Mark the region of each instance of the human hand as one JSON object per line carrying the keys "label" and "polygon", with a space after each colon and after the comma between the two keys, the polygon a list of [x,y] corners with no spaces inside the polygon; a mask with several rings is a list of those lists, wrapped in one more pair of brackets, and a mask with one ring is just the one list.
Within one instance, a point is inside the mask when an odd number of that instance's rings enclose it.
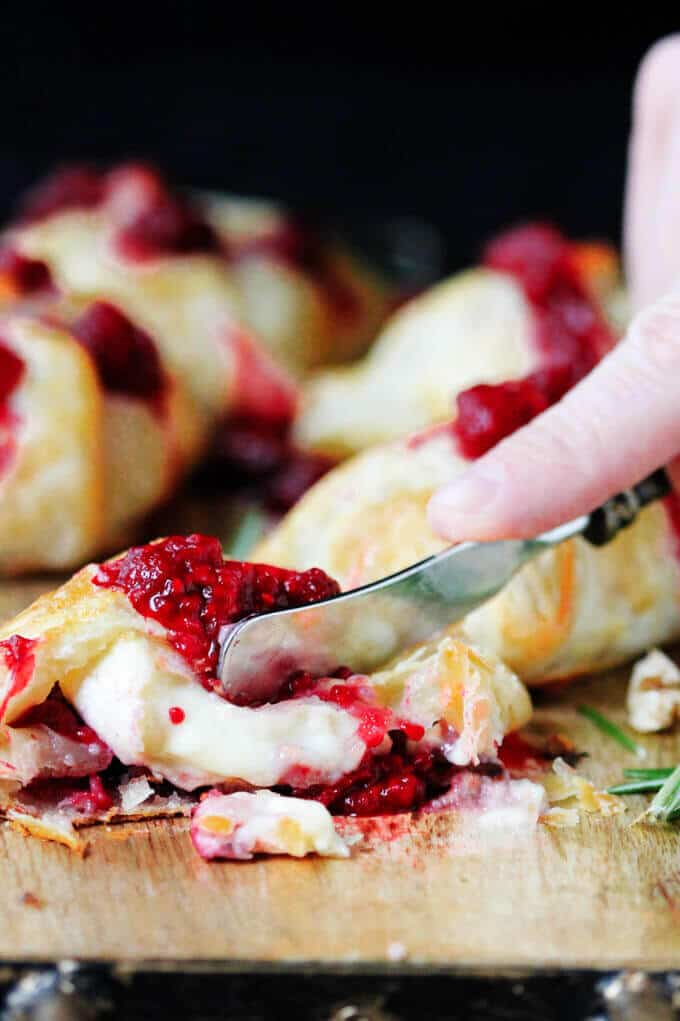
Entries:
{"label": "human hand", "polygon": [[583,380],[558,403],[472,464],[462,475],[438,491],[429,503],[429,519],[436,532],[453,541],[532,536],[594,508],[614,493],[633,484],[666,462],[676,489],[680,487],[680,35],[658,42],[643,61],[636,83],[626,202],[626,259],[632,302],[637,313],[621,343]]}

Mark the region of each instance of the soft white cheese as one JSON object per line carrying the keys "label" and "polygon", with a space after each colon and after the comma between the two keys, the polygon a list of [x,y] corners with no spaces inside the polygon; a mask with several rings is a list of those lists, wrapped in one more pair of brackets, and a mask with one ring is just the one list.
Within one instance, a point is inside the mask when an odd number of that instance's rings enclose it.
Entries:
{"label": "soft white cheese", "polygon": [[240,792],[227,795],[211,792],[196,808],[192,820],[191,835],[195,848],[203,858],[251,859],[255,853],[286,854],[299,858],[314,852],[322,856],[349,857],[349,848],[335,831],[329,811],[318,802],[282,796],[268,791],[253,793]]}
{"label": "soft white cheese", "polygon": [[[125,765],[142,765],[185,790],[235,779],[259,787],[273,786],[293,777],[296,784],[334,781],[358,765],[365,751],[365,744],[357,735],[358,721],[336,706],[310,697],[257,708],[235,706],[199,685],[180,656],[158,641],[132,633],[119,639],[86,673],[62,684],[65,694],[85,720]],[[169,711],[176,706],[184,712],[182,723],[172,724]]]}

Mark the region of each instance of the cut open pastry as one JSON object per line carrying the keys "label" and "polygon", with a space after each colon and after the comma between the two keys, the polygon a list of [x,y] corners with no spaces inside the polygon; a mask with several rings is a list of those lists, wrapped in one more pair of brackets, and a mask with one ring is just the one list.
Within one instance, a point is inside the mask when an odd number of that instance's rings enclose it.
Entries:
{"label": "cut open pastry", "polygon": [[[445,794],[461,773],[471,770],[494,778],[505,776],[498,755],[505,737],[527,722],[532,708],[525,687],[502,663],[457,636],[444,635],[407,652],[373,676],[354,675],[350,667],[339,667],[330,678],[302,674],[282,678],[280,690],[266,703],[232,704],[222,694],[216,675],[218,628],[247,614],[315,601],[339,590],[322,571],[292,572],[270,567],[223,560],[218,541],[202,536],[176,537],[132,549],[112,561],[84,568],[56,592],[43,597],[0,630],[0,762],[5,814],[26,828],[64,840],[75,839],[70,827],[92,821],[137,813],[140,808],[177,811],[208,788],[218,788],[212,803],[197,812],[193,829],[230,839],[222,850],[243,858],[245,850],[271,849],[276,843],[266,809],[270,805],[291,846],[336,852],[320,808],[334,815],[375,815],[416,809]],[[272,789],[286,804],[273,800],[218,800],[233,792]],[[317,802],[317,808],[295,807],[297,800]],[[235,845],[230,835],[245,828]],[[134,801],[134,782],[142,799]]]}

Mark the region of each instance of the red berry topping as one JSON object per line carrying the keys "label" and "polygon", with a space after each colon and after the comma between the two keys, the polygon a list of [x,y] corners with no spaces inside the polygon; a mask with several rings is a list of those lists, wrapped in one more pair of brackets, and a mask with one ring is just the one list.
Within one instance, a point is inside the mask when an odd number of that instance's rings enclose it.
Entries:
{"label": "red berry topping", "polygon": [[168,630],[171,643],[210,688],[217,669],[219,631],[222,626],[239,620],[251,614],[307,604],[338,594],[339,586],[322,571],[314,569],[299,573],[270,566],[223,560],[219,540],[204,535],[173,536],[152,544],[132,548],[120,558],[102,565],[94,579],[95,584],[124,591],[138,612],[159,622]]}
{"label": "red berry topping", "polygon": [[48,290],[51,286],[51,276],[47,265],[44,261],[28,258],[10,247],[0,248],[0,298],[6,294],[11,297],[20,297]]}
{"label": "red berry topping", "polygon": [[168,713],[170,721],[174,725],[178,725],[185,721],[186,715],[183,709],[177,706],[169,707]]}
{"label": "red berry topping", "polygon": [[91,304],[72,326],[72,333],[88,351],[94,360],[102,384],[108,390],[150,401],[161,400],[165,386],[165,379],[157,349],[151,337],[132,323],[120,310],[108,302],[98,301]]}
{"label": "red berry topping", "polygon": [[511,274],[522,287],[533,309],[536,343],[541,355],[542,366],[523,380],[492,385],[478,385],[460,394],[457,399],[457,418],[453,426],[462,452],[468,458],[478,457],[556,402],[574,385],[589,372],[615,341],[583,281],[571,244],[554,228],[539,223],[516,228],[500,236],[487,247],[483,261],[488,267]]}
{"label": "red berry topping", "polygon": [[446,791],[458,769],[446,760],[440,750],[420,751],[410,755],[406,750],[406,737],[392,730],[393,749],[389,754],[378,756],[367,753],[359,767],[331,785],[296,789],[285,788],[283,792],[303,798],[317,800],[326,806],[333,815],[372,816],[412,811]]}
{"label": "red berry topping", "polygon": [[25,370],[25,364],[21,358],[0,340],[0,405],[5,403],[22,380]]}
{"label": "red berry topping", "polygon": [[217,432],[214,445],[214,473],[223,479],[227,477],[232,484],[255,489],[259,498],[268,506],[277,511],[284,511],[293,506],[306,490],[334,465],[330,458],[299,450],[290,440],[288,423],[279,424],[244,416],[229,418]]}
{"label": "red berry topping", "polygon": [[78,813],[89,816],[108,811],[113,805],[113,800],[106,790],[100,776],[96,774],[88,777],[88,789],[75,790],[59,803],[59,807],[75,809]]}
{"label": "red berry topping", "polygon": [[106,176],[94,168],[83,165],[74,165],[57,170],[27,193],[19,208],[19,220],[26,222],[34,222],[66,209],[95,207],[104,199],[106,188]]}
{"label": "red berry topping", "polygon": [[108,175],[107,204],[111,216],[117,227],[117,247],[127,259],[142,261],[163,256],[211,252],[218,253],[221,249],[218,236],[199,210],[186,197],[176,194],[153,168],[148,166],[131,164],[119,167]]}
{"label": "red berry topping", "polygon": [[10,683],[6,691],[4,699],[0,705],[0,719],[2,718],[10,700],[18,694],[25,688],[32,678],[35,664],[35,647],[38,642],[34,639],[29,639],[19,635],[12,635],[11,637],[0,642],[0,654],[4,659],[5,665],[10,672]]}
{"label": "red berry topping", "polygon": [[43,725],[60,735],[82,744],[91,745],[98,745],[103,751],[107,750],[107,746],[101,740],[93,729],[86,725],[71,706],[63,697],[58,690],[54,689],[48,698],[43,702],[30,708],[17,720],[12,723],[13,727],[27,727]]}

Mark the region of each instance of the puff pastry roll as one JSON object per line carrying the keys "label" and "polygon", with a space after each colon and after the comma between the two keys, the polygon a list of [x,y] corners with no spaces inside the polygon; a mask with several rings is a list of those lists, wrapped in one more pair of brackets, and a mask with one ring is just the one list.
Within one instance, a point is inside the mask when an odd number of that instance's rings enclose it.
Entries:
{"label": "puff pastry roll", "polygon": [[276,360],[297,376],[318,365],[346,361],[362,353],[402,297],[398,288],[358,256],[352,248],[336,239],[332,234],[293,215],[279,204],[236,197],[215,195],[202,198],[208,219],[217,231],[228,253],[244,321],[263,341]]}
{"label": "puff pastry roll", "polygon": [[450,418],[457,394],[478,384],[496,384],[552,372],[551,387],[563,390],[591,368],[614,341],[615,332],[608,310],[617,288],[616,255],[604,246],[572,244],[551,228],[537,225],[510,230],[486,247],[483,266],[447,279],[405,305],[390,319],[364,359],[350,366],[323,370],[308,382],[294,431],[299,444],[337,459]]}
{"label": "puff pastry roll", "polygon": [[[444,794],[465,770],[502,777],[498,754],[506,735],[526,723],[532,710],[527,690],[505,665],[458,637],[446,636],[411,650],[373,676],[354,675],[350,667],[339,667],[330,678],[299,674],[281,680],[281,688],[270,701],[234,704],[222,697],[216,675],[218,629],[251,612],[311,602],[337,591],[337,585],[318,569],[299,574],[271,567],[223,560],[218,540],[193,534],[133,548],[114,560],[85,567],[60,589],[42,598],[0,629],[0,778],[4,784],[6,814],[19,813],[23,824],[41,818],[39,807],[51,792],[53,808],[73,817],[105,817],[117,804],[116,782],[124,767],[146,777],[149,790],[163,781],[186,793],[217,784],[219,794],[270,787],[286,797],[315,801],[335,815],[370,815],[414,809]],[[216,802],[210,812],[201,811],[195,826],[207,815],[251,825],[252,841],[239,845],[243,853],[276,836],[260,812],[267,799],[238,807]],[[228,835],[228,822],[203,825],[204,838]],[[287,817],[316,824],[310,813],[296,813],[292,805]]]}
{"label": "puff pastry roll", "polygon": [[0,571],[12,573],[38,568],[62,568],[81,563],[99,548],[115,548],[142,518],[167,497],[192,458],[198,426],[184,391],[165,370],[153,340],[111,304],[98,301],[83,307],[49,305],[49,313],[18,311],[0,318],[0,368],[3,381],[0,408],[2,436],[0,462]]}
{"label": "puff pastry roll", "polygon": [[[500,657],[527,683],[538,684],[609,667],[680,634],[680,569],[677,507],[672,500],[644,509],[638,520],[607,546],[597,549],[581,539],[571,540],[526,566],[497,597],[471,614],[456,631]],[[430,530],[425,512],[432,492],[466,467],[456,421],[407,439],[370,449],[341,465],[317,482],[254,552],[254,556],[297,570],[313,563],[330,572],[346,590],[386,575],[441,550],[445,544]]]}

